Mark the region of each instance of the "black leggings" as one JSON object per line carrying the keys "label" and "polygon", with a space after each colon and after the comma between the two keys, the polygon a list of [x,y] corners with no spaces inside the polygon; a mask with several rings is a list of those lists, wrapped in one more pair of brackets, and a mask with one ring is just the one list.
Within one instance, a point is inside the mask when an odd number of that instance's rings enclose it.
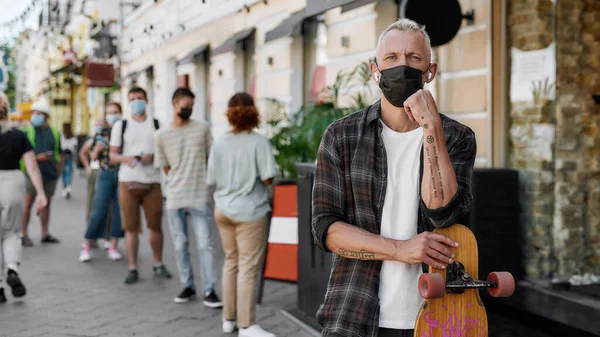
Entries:
{"label": "black leggings", "polygon": [[401,330],[395,329],[379,328],[379,332],[378,337],[413,337],[414,333],[414,330]]}

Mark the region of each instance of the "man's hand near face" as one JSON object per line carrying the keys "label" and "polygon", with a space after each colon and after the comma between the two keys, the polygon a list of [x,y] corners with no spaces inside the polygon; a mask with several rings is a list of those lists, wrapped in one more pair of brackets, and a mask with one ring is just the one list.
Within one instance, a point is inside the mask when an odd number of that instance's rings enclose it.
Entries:
{"label": "man's hand near face", "polygon": [[417,122],[424,130],[434,126],[439,126],[441,123],[440,116],[434,99],[430,91],[426,89],[421,89],[409,97],[404,103],[404,110],[410,119]]}

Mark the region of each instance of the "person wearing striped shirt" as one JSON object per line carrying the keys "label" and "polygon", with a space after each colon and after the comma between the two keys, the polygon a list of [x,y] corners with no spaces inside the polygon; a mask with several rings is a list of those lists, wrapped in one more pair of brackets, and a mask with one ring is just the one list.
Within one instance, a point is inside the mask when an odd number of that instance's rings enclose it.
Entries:
{"label": "person wearing striped shirt", "polygon": [[211,308],[221,308],[222,304],[214,289],[216,281],[214,245],[211,231],[213,222],[211,203],[212,198],[206,180],[208,156],[212,143],[212,136],[209,127],[206,123],[190,119],[193,108],[195,95],[188,88],[180,88],[175,91],[172,100],[174,111],[174,118],[171,125],[158,131],[155,135],[155,167],[163,169],[167,177],[166,186],[166,203],[168,223],[176,254],[176,259],[181,281],[184,285],[184,289],[175,299],[175,303],[185,303],[195,298],[196,293],[192,268],[188,246],[187,218],[190,217],[199,252],[201,276],[203,287],[204,305]]}

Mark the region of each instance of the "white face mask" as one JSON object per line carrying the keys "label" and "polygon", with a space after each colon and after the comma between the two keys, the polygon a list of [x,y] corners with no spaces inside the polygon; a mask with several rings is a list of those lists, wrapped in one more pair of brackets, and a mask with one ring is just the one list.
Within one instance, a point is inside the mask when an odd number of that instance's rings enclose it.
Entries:
{"label": "white face mask", "polygon": [[108,114],[110,115],[106,115],[106,120],[108,124],[112,126],[114,123],[121,119],[121,116],[117,114]]}

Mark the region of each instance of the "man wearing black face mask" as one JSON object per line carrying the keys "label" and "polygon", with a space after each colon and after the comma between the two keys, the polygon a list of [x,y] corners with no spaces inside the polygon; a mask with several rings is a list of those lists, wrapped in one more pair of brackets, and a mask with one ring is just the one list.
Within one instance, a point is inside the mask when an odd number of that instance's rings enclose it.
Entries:
{"label": "man wearing black face mask", "polygon": [[187,214],[191,216],[191,224],[196,235],[196,241],[199,251],[204,301],[204,305],[211,308],[219,308],[223,305],[214,290],[216,279],[214,265],[214,248],[211,231],[213,219],[211,205],[212,197],[206,182],[207,163],[212,141],[212,137],[209,126],[203,122],[190,120],[194,103],[194,95],[188,88],[180,88],[175,91],[172,101],[174,110],[174,119],[170,128],[162,129],[155,134],[155,166],[163,169],[168,178],[166,183],[167,211],[168,222],[176,253],[176,258],[181,281],[184,285],[184,289],[175,299],[175,303],[184,303],[196,298],[196,291],[188,247],[187,226]]}
{"label": "man wearing black face mask", "polygon": [[324,134],[318,154],[317,169],[314,183],[312,228],[315,242],[322,250],[335,252],[332,272],[325,300],[317,314],[317,320],[323,327],[322,336],[412,336],[416,317],[422,301],[418,291],[418,280],[426,264],[442,269],[454,260],[449,247],[459,245],[447,236],[431,232],[435,228],[453,225],[470,210],[472,199],[470,183],[476,152],[475,136],[471,129],[439,113],[431,93],[422,87],[433,80],[438,66],[431,62],[430,40],[423,27],[408,19],[401,19],[388,27],[381,36],[377,48],[376,62],[371,65],[371,73],[383,92],[381,100],[364,110],[333,123]]}

